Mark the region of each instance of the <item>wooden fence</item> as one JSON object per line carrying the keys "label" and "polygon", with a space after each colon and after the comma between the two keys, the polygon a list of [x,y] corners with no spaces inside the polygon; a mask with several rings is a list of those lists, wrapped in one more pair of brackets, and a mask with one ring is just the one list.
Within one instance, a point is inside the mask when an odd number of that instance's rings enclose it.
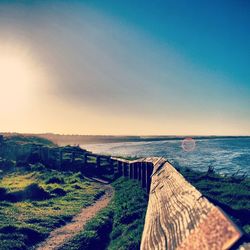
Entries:
{"label": "wooden fence", "polygon": [[[141,250],[153,250],[157,249],[162,250],[166,249],[171,250],[216,250],[229,249],[239,241],[242,236],[242,232],[228,217],[220,208],[215,206],[210,202],[179,173],[166,159],[159,157],[144,158],[132,161],[106,156],[94,154],[78,147],[46,147],[37,145],[33,145],[28,149],[23,148],[19,149],[18,158],[25,160],[29,158],[37,159],[47,165],[60,170],[82,171],[89,166],[98,173],[102,172],[102,169],[109,169],[109,174],[111,174],[116,178],[122,176],[139,181],[142,187],[146,189],[149,195],[149,199],[141,244]],[[249,245],[241,246],[241,249],[250,249]],[[27,151],[31,152],[28,155]]]}
{"label": "wooden fence", "polygon": [[226,215],[221,209],[215,206],[210,202],[195,188],[189,183],[183,177],[169,162],[165,161],[160,167],[156,166],[153,171],[146,217],[141,245],[141,249],[146,250],[156,249],[181,250],[201,249],[202,250],[214,250],[229,249],[241,238],[242,233]]}

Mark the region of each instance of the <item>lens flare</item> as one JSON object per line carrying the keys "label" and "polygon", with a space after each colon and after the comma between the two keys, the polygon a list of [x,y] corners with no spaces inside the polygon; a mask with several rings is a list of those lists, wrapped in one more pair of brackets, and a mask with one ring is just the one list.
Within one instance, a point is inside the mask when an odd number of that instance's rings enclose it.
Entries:
{"label": "lens flare", "polygon": [[187,138],[186,138],[182,141],[182,145],[181,145],[183,150],[187,152],[191,152],[195,150],[196,144],[194,139],[190,137]]}

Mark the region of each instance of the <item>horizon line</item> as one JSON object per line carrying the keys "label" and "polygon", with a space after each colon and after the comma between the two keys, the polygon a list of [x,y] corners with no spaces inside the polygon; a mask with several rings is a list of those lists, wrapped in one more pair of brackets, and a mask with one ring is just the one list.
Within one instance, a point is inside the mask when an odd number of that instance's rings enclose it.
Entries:
{"label": "horizon line", "polygon": [[0,134],[11,134],[30,135],[44,135],[48,134],[66,136],[101,136],[124,137],[172,137],[170,136],[175,137],[250,137],[250,133],[249,135],[241,135],[215,134],[203,135],[205,134],[146,134],[120,134],[74,134],[61,133],[51,132],[6,132],[1,131]]}

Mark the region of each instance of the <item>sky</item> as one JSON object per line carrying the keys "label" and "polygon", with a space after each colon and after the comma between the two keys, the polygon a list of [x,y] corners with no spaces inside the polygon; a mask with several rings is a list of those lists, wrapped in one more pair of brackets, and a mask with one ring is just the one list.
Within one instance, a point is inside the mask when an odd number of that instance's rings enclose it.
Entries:
{"label": "sky", "polygon": [[51,1],[47,0],[7,1],[0,0],[0,131],[3,132],[81,134],[138,135],[250,135],[250,2],[246,0],[191,1],[175,0],[133,0],[121,1],[117,0]]}

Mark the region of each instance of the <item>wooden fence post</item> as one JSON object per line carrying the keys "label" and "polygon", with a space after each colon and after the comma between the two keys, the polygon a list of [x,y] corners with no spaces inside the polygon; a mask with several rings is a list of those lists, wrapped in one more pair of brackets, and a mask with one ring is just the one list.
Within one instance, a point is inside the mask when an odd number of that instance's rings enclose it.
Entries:
{"label": "wooden fence post", "polygon": [[129,173],[130,175],[129,174],[130,179],[133,179],[134,177],[134,163],[130,163],[129,166]]}
{"label": "wooden fence post", "polygon": [[71,153],[71,163],[74,163],[75,157],[75,152],[73,150]]}
{"label": "wooden fence post", "polygon": [[38,146],[39,156],[39,161],[42,161],[42,146],[40,145]]}
{"label": "wooden fence post", "polygon": [[141,181],[141,177],[142,177],[141,173],[142,169],[142,162],[138,162],[138,180]]}
{"label": "wooden fence post", "polygon": [[59,157],[60,163],[60,167],[62,165],[63,159],[63,150],[60,149],[59,153],[60,153]]}
{"label": "wooden fence post", "polygon": [[123,162],[123,174],[126,178],[127,177],[129,176],[128,171],[128,163],[124,162]]}
{"label": "wooden fence post", "polygon": [[117,161],[118,163],[118,174],[119,178],[121,176],[123,176],[123,163],[121,161]]}
{"label": "wooden fence post", "polygon": [[153,171],[153,163],[149,162],[148,161],[146,168],[146,185],[147,193],[151,192],[150,191],[151,179],[151,175]]}
{"label": "wooden fence post", "polygon": [[100,168],[100,164],[101,166],[100,161],[100,156],[96,156],[96,164],[97,168]]}
{"label": "wooden fence post", "polygon": [[114,162],[112,158],[110,156],[109,160],[109,164],[111,171],[111,172],[114,176],[115,171],[114,170]]}
{"label": "wooden fence post", "polygon": [[47,155],[47,161],[51,160],[50,159],[50,148],[48,148]]}
{"label": "wooden fence post", "polygon": [[141,170],[141,184],[144,189],[146,186],[146,170],[147,164],[148,163],[142,162],[141,167],[142,165]]}
{"label": "wooden fence post", "polygon": [[134,170],[133,168],[134,172],[133,177],[134,179],[138,179],[138,164],[140,163],[136,162],[134,164]]}
{"label": "wooden fence post", "polygon": [[87,165],[88,163],[88,154],[86,152],[84,155],[84,164]]}

